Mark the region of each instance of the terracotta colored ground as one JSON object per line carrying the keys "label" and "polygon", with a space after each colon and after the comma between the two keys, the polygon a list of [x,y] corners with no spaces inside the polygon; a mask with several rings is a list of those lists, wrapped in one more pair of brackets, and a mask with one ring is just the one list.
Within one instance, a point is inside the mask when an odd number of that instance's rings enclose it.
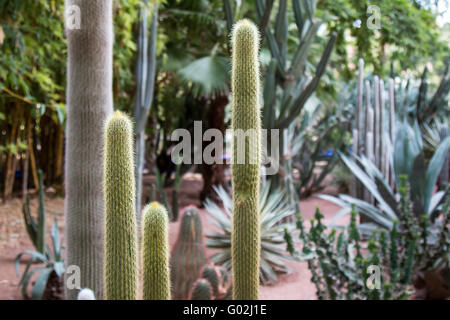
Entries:
{"label": "terracotta colored ground", "polygon": [[[34,249],[26,233],[23,223],[20,199],[13,199],[4,204],[0,204],[0,299],[22,299],[20,291],[17,286],[19,279],[14,272],[14,260],[17,254],[26,249]],[[274,285],[261,287],[260,294],[260,299],[315,299],[315,289],[310,280],[310,274],[305,262],[287,262],[292,271],[290,274],[283,274],[279,276],[279,281]],[[198,205],[198,195],[203,184],[197,175],[188,175],[183,178],[180,195],[180,208],[193,204]],[[325,217],[325,221],[330,220],[340,208],[332,203],[313,197],[301,201],[301,210],[305,219],[313,217],[317,205]],[[61,233],[63,233],[63,199],[47,197],[46,201],[47,217],[47,223],[49,230],[55,213],[59,222]],[[180,222],[170,224],[170,246],[175,242]],[[31,202],[33,214],[37,212],[37,199],[33,198]],[[201,210],[205,230],[211,227],[206,220],[204,210]],[[151,186],[152,178],[146,178],[145,183],[146,187]],[[333,189],[324,191],[328,193],[334,193]],[[23,262],[20,267],[20,273],[24,268]],[[208,255],[214,254],[212,250],[208,250]]]}

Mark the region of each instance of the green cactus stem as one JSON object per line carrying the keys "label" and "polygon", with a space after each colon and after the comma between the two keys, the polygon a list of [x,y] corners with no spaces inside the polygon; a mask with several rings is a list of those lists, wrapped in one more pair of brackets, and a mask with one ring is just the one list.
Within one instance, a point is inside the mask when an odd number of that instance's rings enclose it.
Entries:
{"label": "green cactus stem", "polygon": [[188,299],[193,284],[200,276],[201,270],[207,262],[205,248],[202,223],[197,209],[192,206],[185,211],[181,219],[180,228],[176,242],[173,247],[170,259],[172,294],[172,299]]}
{"label": "green cactus stem", "polygon": [[143,300],[170,300],[171,296],[170,287],[169,254],[168,227],[168,215],[167,211],[162,205],[157,202],[153,202],[144,208],[142,218],[142,254],[143,284]]}
{"label": "green cactus stem", "polygon": [[116,111],[109,119],[106,125],[104,163],[104,192],[106,209],[105,214],[106,225],[105,232],[105,265],[104,270],[105,296],[107,300],[135,300],[137,296],[138,271],[137,262],[137,243],[135,205],[135,184],[133,150],[133,129],[131,120],[123,113]]}
{"label": "green cactus stem", "polygon": [[[260,242],[259,192],[260,178],[261,150],[260,131],[261,127],[259,94],[260,90],[258,53],[259,37],[257,27],[248,20],[240,20],[234,27],[232,37],[232,81],[233,103],[232,110],[233,148],[232,174],[233,190],[233,206],[232,253],[233,299],[258,300],[259,284]],[[246,134],[244,144],[238,136],[242,131]]]}

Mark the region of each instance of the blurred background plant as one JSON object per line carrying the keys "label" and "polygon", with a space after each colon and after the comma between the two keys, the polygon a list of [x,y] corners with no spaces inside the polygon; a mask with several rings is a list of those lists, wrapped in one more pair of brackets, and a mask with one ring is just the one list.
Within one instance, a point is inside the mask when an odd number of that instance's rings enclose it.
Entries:
{"label": "blurred background plant", "polygon": [[[293,260],[286,252],[283,246],[285,229],[290,233],[295,227],[294,223],[285,222],[289,217],[295,214],[288,204],[285,197],[286,193],[280,190],[275,191],[271,191],[270,181],[264,187],[260,195],[261,233],[261,248],[260,279],[263,284],[277,281],[277,273],[284,273],[289,271],[288,267],[285,265],[285,261]],[[213,187],[222,203],[223,209],[208,198],[205,203],[205,208],[208,214],[208,219],[214,228],[210,230],[206,235],[207,239],[206,244],[208,248],[221,250],[211,257],[211,261],[215,264],[223,266],[228,270],[232,272],[231,267],[231,248],[232,210],[232,200],[230,196],[223,187]]]}
{"label": "blurred background plant", "polygon": [[[59,231],[56,216],[54,219],[50,234],[52,245],[52,250],[46,241],[47,234],[46,225],[46,217],[42,171],[38,169],[39,193],[39,208],[36,221],[30,210],[29,197],[27,196],[23,208],[23,214],[25,226],[29,237],[35,247],[35,250],[26,250],[17,255],[15,262],[15,266],[16,274],[19,275],[19,264],[23,256],[29,255],[29,259],[24,270],[18,285],[21,287],[21,292],[24,299],[29,299],[28,290],[30,282],[33,276],[37,277],[32,284],[32,292],[31,299],[36,300],[44,299],[49,300],[59,300],[63,299],[63,276],[65,269],[64,260],[62,254],[63,248],[61,245]],[[42,266],[32,266],[37,263],[44,265]]]}
{"label": "blurred background plant", "polygon": [[[312,276],[311,280],[315,285],[318,299],[378,300],[407,299],[413,298],[424,299],[446,299],[450,294],[448,289],[449,279],[445,275],[449,265],[448,254],[450,235],[448,226],[450,197],[448,195],[444,205],[442,220],[436,224],[429,224],[427,216],[415,217],[411,209],[412,205],[409,198],[409,188],[404,175],[401,179],[400,194],[400,203],[401,219],[394,220],[391,230],[372,229],[366,241],[362,239],[357,221],[357,212],[354,206],[351,211],[351,219],[348,226],[341,228],[327,227],[322,223],[323,216],[318,207],[308,230],[304,224],[303,218],[299,214],[297,225],[302,245],[301,252],[297,252],[287,239],[287,245],[293,255],[307,261]],[[419,290],[413,297],[414,287]]]}

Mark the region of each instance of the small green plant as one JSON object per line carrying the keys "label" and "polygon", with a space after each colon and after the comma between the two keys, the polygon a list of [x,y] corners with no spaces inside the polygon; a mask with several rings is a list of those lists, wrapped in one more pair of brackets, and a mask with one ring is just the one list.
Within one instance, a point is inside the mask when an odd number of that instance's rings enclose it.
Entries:
{"label": "small green plant", "polygon": [[[23,206],[24,223],[29,236],[34,245],[37,250],[25,250],[18,255],[15,260],[15,271],[19,277],[19,266],[22,256],[28,255],[30,256],[20,280],[19,285],[22,295],[25,299],[29,299],[28,290],[29,283],[33,275],[39,275],[33,285],[31,299],[35,300],[39,300],[43,298],[52,299],[62,299],[62,278],[65,269],[62,254],[62,247],[60,243],[59,231],[56,218],[54,220],[50,235],[52,243],[52,250],[46,242],[46,231],[44,195],[44,188],[42,180],[42,171],[38,170],[39,188],[39,199],[38,218],[37,222],[31,214],[28,195]],[[55,292],[61,296],[50,296],[49,293],[44,296],[45,291],[50,292],[49,285],[56,285]],[[32,268],[34,263],[39,263],[43,265]]]}

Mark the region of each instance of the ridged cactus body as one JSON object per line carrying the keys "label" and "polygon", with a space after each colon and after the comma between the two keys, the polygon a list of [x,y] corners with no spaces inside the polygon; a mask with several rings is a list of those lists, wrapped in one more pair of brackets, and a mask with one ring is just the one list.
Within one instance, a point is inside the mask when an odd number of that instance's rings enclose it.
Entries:
{"label": "ridged cactus body", "polygon": [[188,299],[193,283],[199,278],[202,268],[207,262],[205,247],[203,236],[203,229],[202,224],[198,210],[194,207],[189,207],[184,213],[181,220],[180,229],[177,240],[173,247],[170,259],[170,265],[172,292],[172,299]]}
{"label": "ridged cactus body", "polygon": [[135,184],[133,152],[133,128],[131,120],[123,113],[117,111],[107,120],[105,136],[104,171],[105,218],[106,222],[105,233],[105,265],[104,270],[105,294],[106,300],[135,300],[137,296],[138,271],[137,262],[137,231],[135,209]]}
{"label": "ridged cactus body", "polygon": [[142,253],[143,283],[143,300],[170,300],[171,295],[170,290],[169,253],[168,230],[168,214],[166,209],[160,203],[153,202],[144,208],[142,218]]}
{"label": "ridged cactus body", "polygon": [[[233,98],[232,115],[233,143],[232,178],[233,188],[233,206],[232,253],[233,299],[258,299],[259,281],[260,240],[259,194],[261,157],[260,134],[261,125],[259,96],[260,92],[258,51],[259,41],[259,35],[256,26],[248,20],[240,20],[234,27],[232,37],[232,88]],[[241,137],[245,135],[245,143]]]}
{"label": "ridged cactus body", "polygon": [[213,265],[209,265],[205,266],[201,274],[201,277],[208,280],[210,282],[214,296],[218,297],[221,284],[221,276],[218,269]]}
{"label": "ridged cactus body", "polygon": [[202,279],[197,280],[194,284],[190,297],[190,300],[212,300],[213,292],[212,286],[208,280],[202,278]]}

